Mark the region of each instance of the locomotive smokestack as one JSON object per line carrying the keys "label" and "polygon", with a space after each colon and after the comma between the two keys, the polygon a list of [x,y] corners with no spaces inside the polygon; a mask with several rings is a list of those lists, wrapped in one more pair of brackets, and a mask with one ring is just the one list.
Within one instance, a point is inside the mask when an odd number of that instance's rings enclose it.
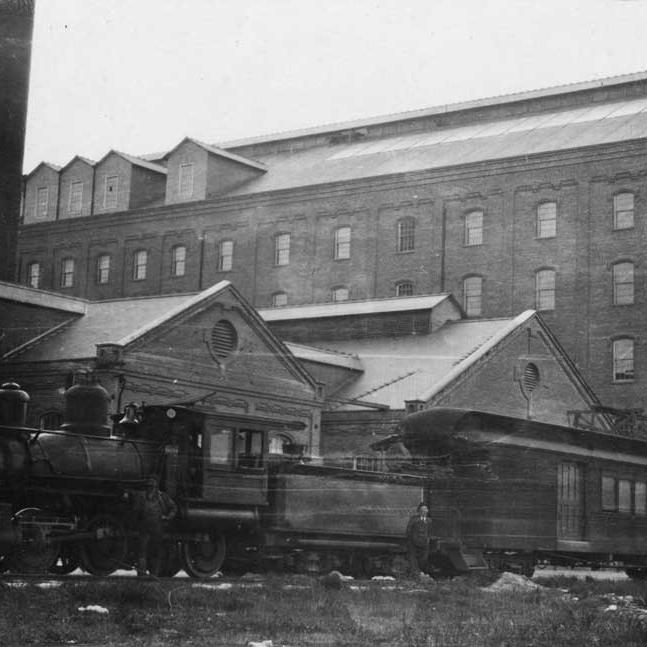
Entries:
{"label": "locomotive smokestack", "polygon": [[20,388],[18,384],[14,382],[7,382],[0,387],[0,425],[18,427],[26,427],[27,406],[30,399],[28,394]]}

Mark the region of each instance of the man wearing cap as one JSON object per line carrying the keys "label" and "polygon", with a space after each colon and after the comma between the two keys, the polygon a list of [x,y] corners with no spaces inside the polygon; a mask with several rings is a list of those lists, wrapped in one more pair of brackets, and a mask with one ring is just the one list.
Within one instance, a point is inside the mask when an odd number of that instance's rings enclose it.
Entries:
{"label": "man wearing cap", "polygon": [[418,577],[426,574],[428,568],[430,544],[432,527],[430,519],[428,515],[429,511],[426,504],[419,503],[416,514],[410,518],[406,531],[407,547],[411,572],[412,575]]}

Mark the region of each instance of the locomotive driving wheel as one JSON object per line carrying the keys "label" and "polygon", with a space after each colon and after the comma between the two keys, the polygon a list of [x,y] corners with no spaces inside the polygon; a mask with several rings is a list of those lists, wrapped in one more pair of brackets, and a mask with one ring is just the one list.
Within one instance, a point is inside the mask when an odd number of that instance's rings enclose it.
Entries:
{"label": "locomotive driving wheel", "polygon": [[182,566],[189,575],[196,578],[207,578],[213,576],[221,567],[224,561],[226,552],[226,544],[224,535],[218,532],[202,533],[193,540],[188,540],[183,542],[181,552],[181,558]]}
{"label": "locomotive driving wheel", "polygon": [[14,521],[20,529],[22,541],[7,558],[7,566],[10,571],[30,574],[45,573],[57,561],[59,549],[58,544],[51,542],[48,536],[48,529],[44,512],[37,508],[25,508],[14,515]]}
{"label": "locomotive driving wheel", "polygon": [[112,573],[124,564],[127,551],[127,542],[125,533],[122,525],[117,518],[107,514],[101,514],[92,518],[87,525],[86,530],[94,536],[85,540],[81,547],[80,561],[84,570],[93,575],[104,576]]}

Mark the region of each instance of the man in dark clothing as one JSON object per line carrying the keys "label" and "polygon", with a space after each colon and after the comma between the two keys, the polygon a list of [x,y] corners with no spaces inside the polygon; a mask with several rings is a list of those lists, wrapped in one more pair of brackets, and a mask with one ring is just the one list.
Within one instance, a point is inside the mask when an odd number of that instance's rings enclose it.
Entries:
{"label": "man in dark clothing", "polygon": [[131,498],[138,532],[137,541],[137,575],[145,576],[150,567],[148,554],[150,549],[151,543],[159,541],[163,533],[163,522],[173,519],[177,513],[177,506],[171,497],[159,490],[157,477],[148,477],[146,491],[131,492]]}
{"label": "man in dark clothing", "polygon": [[423,503],[418,505],[417,514],[411,517],[408,524],[406,532],[407,544],[411,574],[415,576],[425,574],[428,568],[430,544],[432,527],[428,514],[428,507]]}

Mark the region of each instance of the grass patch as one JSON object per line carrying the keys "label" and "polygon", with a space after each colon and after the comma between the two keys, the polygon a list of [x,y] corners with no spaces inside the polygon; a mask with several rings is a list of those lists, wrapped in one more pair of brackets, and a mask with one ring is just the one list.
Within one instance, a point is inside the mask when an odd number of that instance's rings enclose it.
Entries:
{"label": "grass patch", "polygon": [[[34,586],[12,587],[0,584],[0,633],[3,645],[97,645],[127,647],[147,645],[192,645],[202,647],[246,645],[250,640],[274,640],[274,645],[351,647],[383,645],[391,647],[462,647],[469,645],[507,647],[606,645],[642,645],[647,643],[647,626],[635,611],[647,597],[647,585],[637,582],[584,581],[562,577],[540,582],[545,588],[526,592],[507,591],[495,593],[484,590],[482,583],[468,578],[432,583],[397,582],[386,588],[373,583],[352,582],[337,590],[324,587],[316,579],[268,577],[262,586],[245,586],[242,581],[227,589],[216,579],[212,588],[194,588],[190,580],[178,579],[169,583],[136,580],[69,583],[57,588],[43,589]],[[606,611],[609,596],[634,596],[634,605]],[[78,611],[89,604],[108,608],[107,614]]]}

